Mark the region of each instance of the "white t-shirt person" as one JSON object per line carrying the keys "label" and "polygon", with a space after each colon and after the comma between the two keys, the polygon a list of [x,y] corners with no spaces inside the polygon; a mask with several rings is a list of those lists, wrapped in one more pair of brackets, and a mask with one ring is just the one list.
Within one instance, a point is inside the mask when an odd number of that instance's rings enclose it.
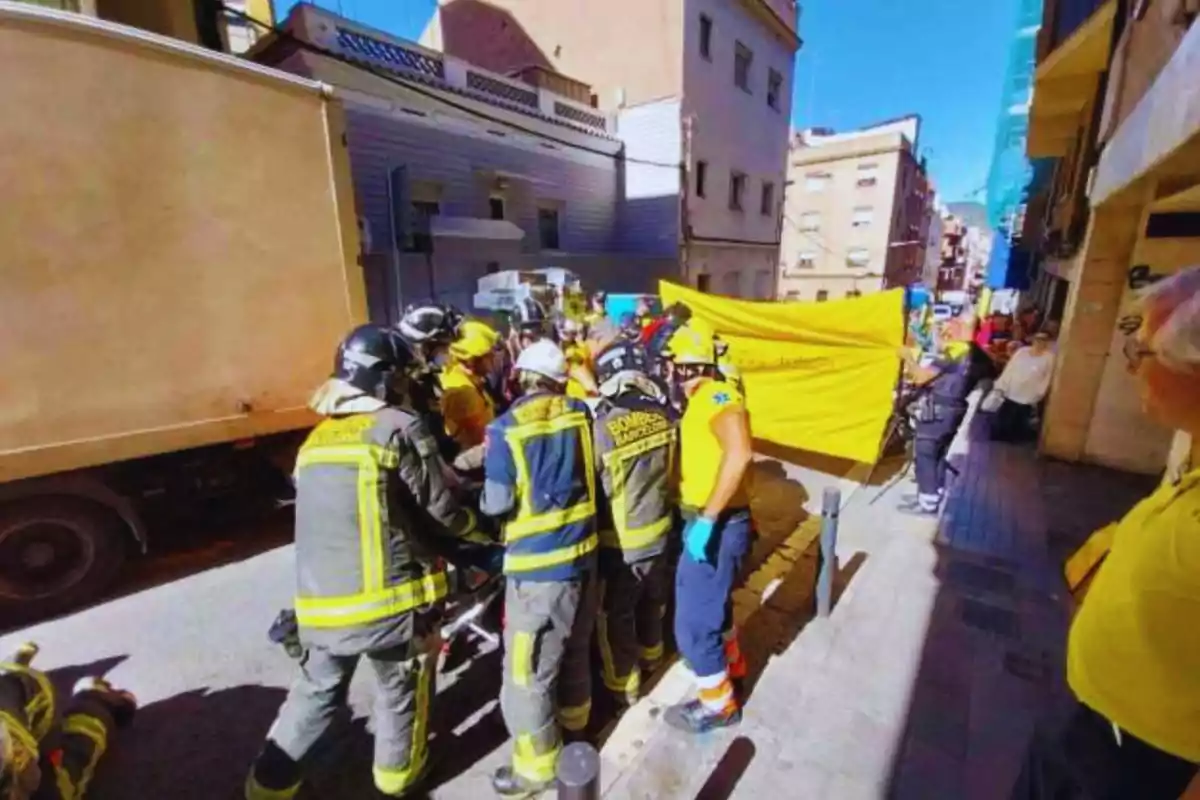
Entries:
{"label": "white t-shirt person", "polygon": [[1044,334],[1037,334],[1030,346],[1020,348],[1011,356],[994,388],[1011,402],[1026,406],[1036,406],[1047,394],[1052,376],[1055,360],[1055,353],[1052,349],[1049,337]]}

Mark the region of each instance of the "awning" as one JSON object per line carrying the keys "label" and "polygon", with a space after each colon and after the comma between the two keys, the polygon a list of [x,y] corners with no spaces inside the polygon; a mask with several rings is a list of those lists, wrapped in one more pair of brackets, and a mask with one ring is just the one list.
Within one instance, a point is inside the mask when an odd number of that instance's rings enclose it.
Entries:
{"label": "awning", "polygon": [[1058,157],[1065,155],[1071,143],[1075,140],[1085,109],[1096,93],[1100,75],[1108,68],[1117,0],[1108,0],[1044,59],[1035,72],[1034,89],[1030,110],[1027,154],[1032,158]]}
{"label": "awning", "polygon": [[430,218],[431,235],[436,238],[452,238],[486,240],[519,241],[524,238],[524,231],[518,226],[507,220],[496,220],[481,218],[445,216],[438,215]]}

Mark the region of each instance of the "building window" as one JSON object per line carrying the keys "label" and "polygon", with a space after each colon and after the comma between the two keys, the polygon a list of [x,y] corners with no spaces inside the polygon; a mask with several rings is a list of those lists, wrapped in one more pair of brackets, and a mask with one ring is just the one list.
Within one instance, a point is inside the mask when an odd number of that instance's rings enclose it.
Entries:
{"label": "building window", "polygon": [[801,214],[799,220],[798,227],[801,232],[816,232],[820,230],[820,212],[810,211]]}
{"label": "building window", "polygon": [[428,252],[432,250],[431,219],[440,214],[440,205],[438,201],[422,200],[413,200],[410,205],[412,210],[412,219],[409,226],[410,234],[407,239],[405,250],[409,252]]}
{"label": "building window", "polygon": [[740,42],[737,41],[735,51],[734,74],[734,81],[737,86],[748,92],[751,92],[750,83],[750,72],[753,55],[752,51]]}
{"label": "building window", "polygon": [[782,75],[774,69],[770,69],[769,72],[767,94],[767,103],[769,107],[776,110],[780,110],[780,98],[782,91]]}
{"label": "building window", "polygon": [[560,250],[559,227],[559,209],[554,207],[540,207],[538,211],[538,226],[540,246],[542,250]]}
{"label": "building window", "polygon": [[878,176],[878,164],[875,163],[859,164],[856,185],[857,187],[862,188],[872,187],[876,185]]}
{"label": "building window", "polygon": [[699,48],[700,54],[703,58],[711,60],[711,44],[713,24],[711,18],[704,14],[700,15]]}
{"label": "building window", "polygon": [[851,223],[854,228],[864,228],[870,226],[873,220],[873,207],[869,206],[861,206],[853,209]]}
{"label": "building window", "polygon": [[812,269],[816,267],[817,253],[814,251],[801,251],[798,255],[796,265],[798,269]]}
{"label": "building window", "polygon": [[790,290],[786,292],[785,299],[789,301],[796,301],[800,299],[800,292],[795,290]]}
{"label": "building window", "polygon": [[847,251],[846,260],[847,265],[853,267],[866,267],[869,263],[870,259],[870,255],[867,248],[852,248]]}
{"label": "building window", "polygon": [[831,177],[829,173],[815,172],[817,173],[810,173],[805,176],[805,182],[804,186],[806,192],[817,193],[824,191]]}
{"label": "building window", "polygon": [[500,267],[499,262],[495,261],[488,261],[485,267],[486,274],[495,274],[500,271]]}
{"label": "building window", "polygon": [[505,220],[505,200],[503,196],[495,195],[489,196],[489,218],[492,220]]}
{"label": "building window", "polygon": [[731,297],[740,297],[740,271],[735,270],[725,273],[722,277],[722,294]]}
{"label": "building window", "polygon": [[706,161],[697,161],[695,173],[695,192],[698,197],[705,198],[707,170],[708,165]]}
{"label": "building window", "polygon": [[828,300],[829,292],[826,290],[822,289],[816,291],[816,302],[824,302]]}
{"label": "building window", "polygon": [[762,215],[769,216],[774,214],[774,182],[764,182],[762,188],[761,194],[760,211]]}
{"label": "building window", "polygon": [[742,210],[744,193],[746,181],[746,175],[739,172],[732,172],[731,176],[729,194],[729,208],[735,210]]}
{"label": "building window", "polygon": [[846,292],[846,298],[857,298],[862,296],[862,291],[855,289]]}
{"label": "building window", "polygon": [[710,290],[710,282],[711,276],[707,274],[699,274],[697,277],[697,282],[696,286],[697,290],[704,293],[708,293]]}
{"label": "building window", "polygon": [[768,300],[772,299],[772,270],[759,270],[755,272],[754,299],[761,300]]}

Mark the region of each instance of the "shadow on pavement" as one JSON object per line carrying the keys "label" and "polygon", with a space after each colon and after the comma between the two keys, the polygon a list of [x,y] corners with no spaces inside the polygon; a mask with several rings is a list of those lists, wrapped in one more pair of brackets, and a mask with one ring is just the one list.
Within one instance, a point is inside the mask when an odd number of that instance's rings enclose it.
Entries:
{"label": "shadow on pavement", "polygon": [[905,466],[906,460],[902,454],[892,453],[889,449],[874,466],[851,460],[783,446],[756,438],[754,445],[754,453],[804,468],[820,472],[833,476],[843,476],[852,474],[865,485],[874,486],[884,485],[890,480]]}
{"label": "shadow on pavement", "polygon": [[695,800],[727,800],[733,796],[737,786],[758,751],[752,740],[743,736],[739,736],[732,741],[706,782],[696,794]]}

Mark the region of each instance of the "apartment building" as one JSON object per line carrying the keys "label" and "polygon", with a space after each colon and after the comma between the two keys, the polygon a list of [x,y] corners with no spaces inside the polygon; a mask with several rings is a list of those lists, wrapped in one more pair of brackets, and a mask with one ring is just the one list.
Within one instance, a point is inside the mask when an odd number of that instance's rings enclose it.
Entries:
{"label": "apartment building", "polygon": [[[616,118],[587,104],[589,86],[543,69],[510,78],[371,28],[312,5],[295,5],[284,24],[287,35],[269,34],[249,52],[255,61],[330,84],[345,109],[348,147],[365,252],[363,257],[375,319],[393,320],[405,304],[431,298],[471,309],[479,277],[499,270],[562,267],[576,272],[586,285],[620,291],[654,291],[658,278],[673,275],[677,262],[672,251],[661,246],[663,234],[652,226],[624,226],[622,142],[612,134]],[[673,167],[657,169],[679,185],[679,169]]]}
{"label": "apartment building", "polygon": [[[589,100],[601,110],[617,113],[617,134],[627,146],[627,200],[631,208],[642,207],[656,220],[672,209],[681,278],[700,289],[737,297],[771,298],[777,284],[781,205],[783,200],[795,53],[800,46],[797,4],[792,0],[613,0],[591,3],[542,0],[441,0],[421,43],[507,76],[535,65],[577,78],[593,87]],[[686,181],[674,183],[652,170],[661,163],[683,165]]]}
{"label": "apartment building", "polygon": [[920,282],[924,271],[933,194],[923,166],[913,153],[919,132],[919,118],[910,117],[854,131],[836,134],[826,130],[805,131],[796,135],[789,157],[787,189],[784,202],[778,297],[795,300],[822,300],[842,298]]}
{"label": "apartment building", "polygon": [[1193,0],[1161,0],[1129,3],[1116,0],[1047,0],[1038,41],[1037,63],[1029,126],[1028,149],[1030,157],[1054,159],[1053,181],[1040,199],[1041,215],[1026,221],[1044,262],[1041,290],[1066,287],[1058,363],[1047,407],[1040,448],[1050,456],[1148,473],[1158,473],[1171,457],[1182,458],[1193,446],[1143,414],[1135,380],[1127,372],[1122,350],[1126,336],[1141,324],[1134,301],[1140,288],[1180,268],[1200,262],[1200,97],[1195,90],[1200,56],[1200,4]]}

